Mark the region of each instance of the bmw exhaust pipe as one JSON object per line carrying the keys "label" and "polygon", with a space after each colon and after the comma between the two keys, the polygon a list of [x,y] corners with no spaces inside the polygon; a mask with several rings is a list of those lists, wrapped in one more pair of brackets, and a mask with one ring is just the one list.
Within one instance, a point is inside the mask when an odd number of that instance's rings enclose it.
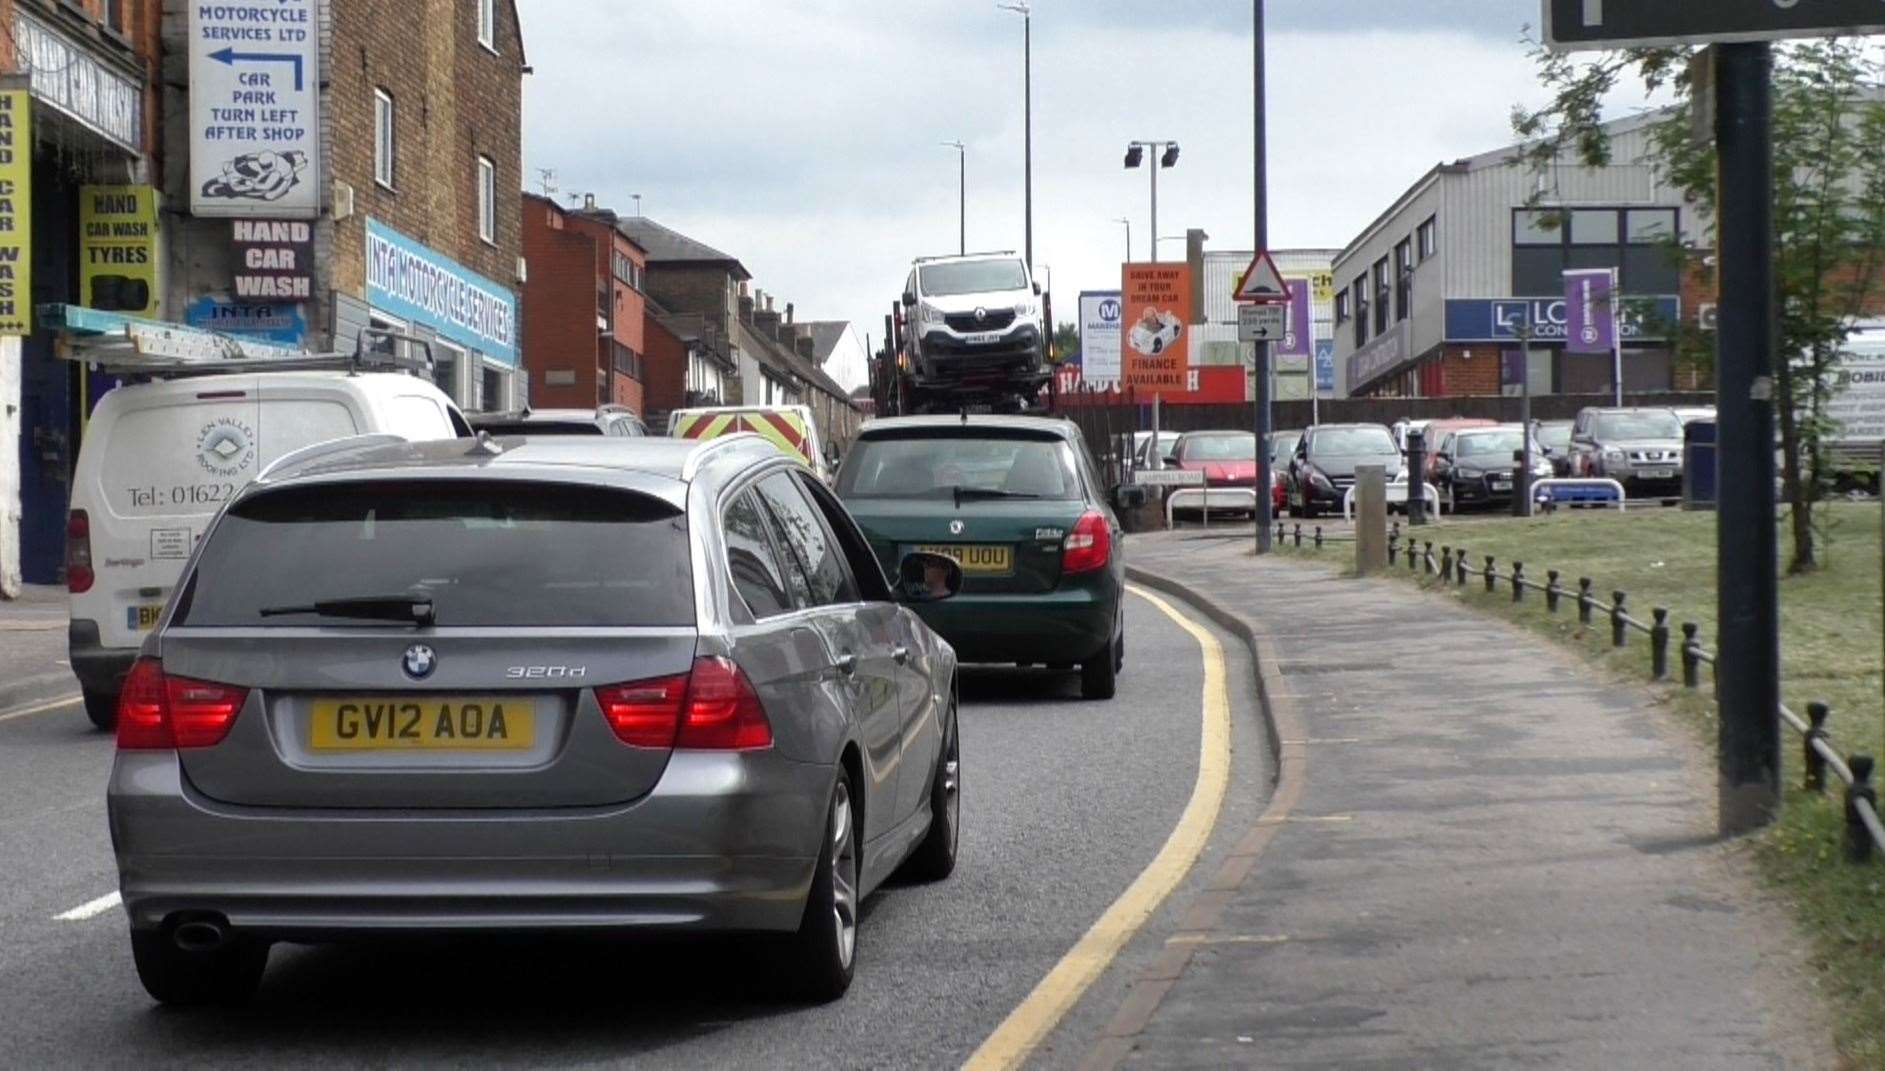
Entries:
{"label": "bmw exhaust pipe", "polygon": [[226,926],[220,921],[208,919],[195,919],[180,923],[173,930],[172,939],[178,949],[186,952],[203,953],[215,951],[223,947],[229,940]]}

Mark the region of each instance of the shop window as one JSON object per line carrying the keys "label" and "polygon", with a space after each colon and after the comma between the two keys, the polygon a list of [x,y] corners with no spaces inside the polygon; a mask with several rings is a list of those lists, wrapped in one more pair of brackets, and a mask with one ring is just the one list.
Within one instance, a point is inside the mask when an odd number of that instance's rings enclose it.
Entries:
{"label": "shop window", "polygon": [[487,243],[496,244],[496,170],[494,162],[489,157],[479,156],[477,160],[477,194],[479,235]]}
{"label": "shop window", "polygon": [[1633,245],[1652,245],[1665,244],[1674,240],[1677,236],[1678,215],[1676,209],[1638,209],[1627,212],[1627,241]]}
{"label": "shop window", "polygon": [[1368,338],[1368,315],[1369,309],[1367,279],[1365,274],[1356,278],[1352,286],[1354,324],[1354,345],[1358,348],[1365,344]]}
{"label": "shop window", "polygon": [[1571,224],[1570,241],[1574,246],[1614,246],[1619,244],[1620,222],[1618,211],[1607,210],[1578,210],[1571,213]]}
{"label": "shop window", "polygon": [[395,188],[396,164],[396,113],[394,99],[385,89],[375,88],[375,136],[374,165],[376,182],[389,189]]}
{"label": "shop window", "polygon": [[487,366],[482,369],[481,408],[487,411],[503,411],[508,407],[506,373],[500,368]]}
{"label": "shop window", "polygon": [[1349,295],[1346,290],[1335,295],[1334,306],[1334,313],[1335,323],[1339,325],[1346,322],[1349,317]]}
{"label": "shop window", "polygon": [[1421,224],[1417,232],[1418,251],[1419,259],[1423,263],[1437,254],[1437,217],[1430,217]]}
{"label": "shop window", "polygon": [[1625,292],[1639,294],[1679,294],[1682,289],[1681,253],[1663,245],[1628,246],[1622,252],[1622,268]]}

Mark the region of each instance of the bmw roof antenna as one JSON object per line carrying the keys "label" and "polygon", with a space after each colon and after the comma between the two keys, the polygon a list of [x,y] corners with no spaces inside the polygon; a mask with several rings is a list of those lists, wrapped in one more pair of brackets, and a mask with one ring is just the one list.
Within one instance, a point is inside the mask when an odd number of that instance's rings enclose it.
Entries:
{"label": "bmw roof antenna", "polygon": [[498,456],[504,452],[504,447],[489,434],[488,430],[479,429],[469,453],[488,456]]}

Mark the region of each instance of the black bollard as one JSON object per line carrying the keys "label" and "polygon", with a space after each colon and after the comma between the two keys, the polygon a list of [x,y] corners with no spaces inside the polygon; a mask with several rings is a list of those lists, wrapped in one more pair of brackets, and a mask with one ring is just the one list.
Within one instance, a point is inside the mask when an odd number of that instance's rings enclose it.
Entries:
{"label": "black bollard", "polygon": [[1805,786],[1808,791],[1824,795],[1826,762],[1815,745],[1816,741],[1830,741],[1830,731],[1825,727],[1831,713],[1828,704],[1821,702],[1813,702],[1808,705],[1810,728],[1806,734],[1804,751],[1805,775]]}
{"label": "black bollard", "polygon": [[1522,602],[1525,588],[1523,574],[1523,567],[1522,562],[1514,562],[1511,579],[1512,595],[1512,602],[1517,603]]}
{"label": "black bollard", "polygon": [[1613,603],[1610,610],[1613,647],[1620,648],[1625,647],[1627,638],[1625,616],[1625,605],[1626,593],[1621,591],[1613,591]]}
{"label": "black bollard", "polygon": [[1854,863],[1864,863],[1870,860],[1873,847],[1871,836],[1860,815],[1858,804],[1862,800],[1870,804],[1876,815],[1877,795],[1871,783],[1874,764],[1872,757],[1864,755],[1853,755],[1847,760],[1855,781],[1847,788],[1845,796],[1846,834],[1847,859]]}
{"label": "black bollard", "polygon": [[1670,628],[1667,621],[1669,612],[1666,608],[1657,607],[1653,609],[1654,621],[1651,630],[1652,679],[1660,681],[1668,678],[1668,650],[1670,638]]}
{"label": "black bollard", "polygon": [[1700,680],[1700,647],[1698,638],[1699,626],[1693,622],[1685,622],[1682,626],[1684,638],[1681,650],[1684,686],[1691,689],[1699,688]]}
{"label": "black bollard", "polygon": [[1549,570],[1548,575],[1548,583],[1546,591],[1547,611],[1553,614],[1558,613],[1561,594],[1560,575],[1559,570]]}

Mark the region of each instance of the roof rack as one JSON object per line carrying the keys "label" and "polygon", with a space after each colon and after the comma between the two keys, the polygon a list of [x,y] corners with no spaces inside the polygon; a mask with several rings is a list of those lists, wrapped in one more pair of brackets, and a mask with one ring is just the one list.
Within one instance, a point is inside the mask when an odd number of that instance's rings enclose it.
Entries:
{"label": "roof rack", "polygon": [[[54,318],[63,329],[56,347],[57,356],[115,376],[146,379],[295,371],[343,371],[354,374],[372,371],[403,371],[430,377],[436,367],[429,341],[407,333],[372,327],[362,328],[351,351],[308,352],[162,322],[119,316],[101,316],[73,306],[58,306],[62,313]],[[422,353],[401,353],[377,348],[399,343],[418,348]]]}
{"label": "roof rack", "polygon": [[265,466],[255,478],[256,483],[267,481],[272,475],[322,458],[333,457],[380,447],[408,443],[407,438],[393,433],[384,432],[362,434],[313,444],[284,454]]}

